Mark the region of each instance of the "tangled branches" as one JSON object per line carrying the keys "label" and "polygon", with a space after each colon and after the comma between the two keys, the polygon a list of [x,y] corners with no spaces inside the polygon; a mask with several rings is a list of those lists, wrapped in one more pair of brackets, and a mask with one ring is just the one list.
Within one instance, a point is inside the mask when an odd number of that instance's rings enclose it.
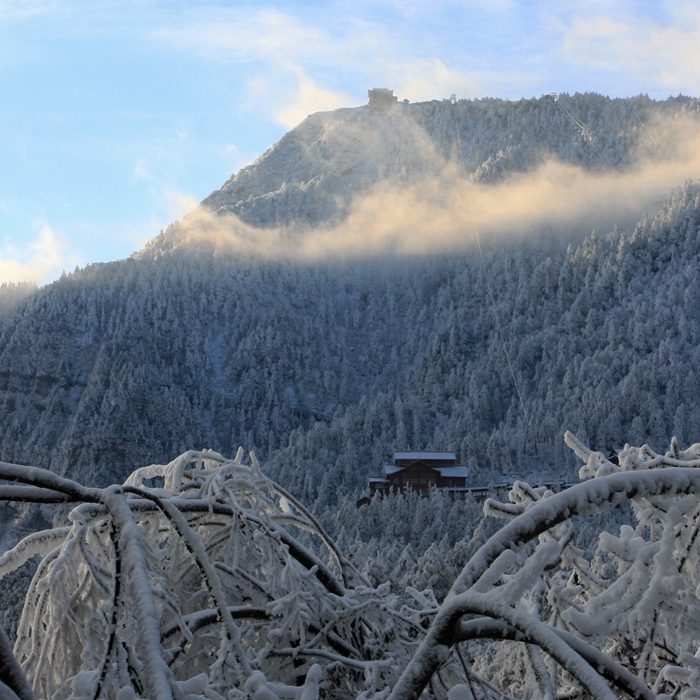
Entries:
{"label": "tangled branches", "polygon": [[[386,584],[373,588],[338,549],[312,515],[290,495],[263,475],[254,457],[244,465],[241,451],[232,461],[212,452],[188,452],[171,463],[138,469],[122,486],[91,489],[43,470],[0,463],[0,498],[49,503],[74,502],[69,526],[29,536],[0,559],[0,577],[38,553],[42,558],[28,592],[14,650],[38,697],[56,700],[94,699],[263,700],[337,698],[363,700],[466,700],[587,698],[700,699],[700,556],[700,443],[682,452],[674,440],[666,455],[627,446],[616,465],[567,434],[567,443],[583,461],[581,483],[558,494],[517,481],[506,504],[487,500],[485,511],[509,521],[471,557],[440,607],[431,593],[407,589],[400,598]],[[629,500],[637,522],[623,525],[618,536],[603,531],[593,557],[577,545],[575,516],[591,515]],[[0,662],[10,669],[11,685],[0,686],[0,696],[32,698],[0,637]],[[494,642],[508,644],[508,661],[519,677],[504,677],[487,658]]]}
{"label": "tangled branches", "polygon": [[60,700],[71,698],[210,698],[317,698],[321,686],[334,697],[370,696],[391,684],[396,669],[406,664],[416,640],[423,632],[424,608],[435,603],[419,597],[413,609],[399,605],[386,586],[373,589],[338,550],[313,516],[290,495],[263,475],[253,455],[251,465],[244,465],[241,450],[233,461],[212,452],[188,452],[171,463],[138,469],[123,485],[94,490],[36,468],[0,464],[0,477],[30,486],[3,486],[4,498],[18,496],[39,502],[82,501],[70,514],[71,526],[29,536],[0,559],[0,576],[39,553],[43,558],[29,588],[14,650],[39,697]]}
{"label": "tangled branches", "polygon": [[[681,453],[674,439],[667,455],[658,455],[647,447],[626,447],[615,464],[585,447],[567,432],[566,441],[584,462],[580,477],[591,479],[558,494],[517,481],[510,494],[510,503],[486,502],[486,512],[510,520],[469,561],[444,601],[418,651],[392,691],[391,700],[407,700],[418,697],[436,671],[455,665],[454,651],[473,639],[491,639],[521,641],[524,676],[515,688],[520,697],[562,698],[567,697],[617,698],[619,693],[634,698],[700,698],[700,652],[697,641],[700,634],[700,560],[697,543],[700,526],[700,443]],[[574,516],[595,514],[629,499],[638,522],[636,527],[623,525],[619,537],[603,532],[600,537],[595,567],[574,544]],[[509,697],[503,688],[475,689],[467,676],[459,683],[459,698]]]}

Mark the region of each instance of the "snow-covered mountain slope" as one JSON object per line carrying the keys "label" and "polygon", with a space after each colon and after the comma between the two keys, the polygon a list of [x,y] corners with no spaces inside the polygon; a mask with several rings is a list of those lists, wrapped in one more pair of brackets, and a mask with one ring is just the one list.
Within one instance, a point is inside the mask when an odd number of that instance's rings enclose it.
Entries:
{"label": "snow-covered mountain slope", "polygon": [[384,180],[396,185],[412,185],[434,177],[451,179],[461,176],[462,158],[467,177],[474,182],[494,182],[514,173],[528,172],[549,158],[595,172],[626,169],[644,158],[662,156],[668,145],[660,130],[650,131],[648,126],[684,115],[700,115],[700,100],[682,97],[657,102],[643,96],[629,99],[612,99],[595,94],[574,94],[512,102],[494,99],[426,102],[413,104],[399,103],[390,114],[372,114],[367,106],[311,115],[247,168],[243,168],[202,203],[219,214],[234,214],[249,225],[260,226],[318,223],[344,216],[353,199]]}
{"label": "snow-covered mountain slope", "polygon": [[[239,445],[256,450],[271,476],[321,509],[377,472],[393,448],[441,448],[478,456],[471,465],[475,479],[490,480],[496,474],[574,467],[561,438],[566,427],[600,450],[631,440],[655,444],[675,433],[682,442],[697,439],[697,350],[700,286],[697,270],[700,200],[698,187],[688,183],[631,231],[618,230],[569,245],[555,235],[485,243],[483,254],[306,262],[241,255],[213,246],[176,245],[179,227],[173,226],[132,259],[87,267],[29,295],[0,321],[0,459],[41,465],[95,484],[120,479],[136,465],[166,461],[188,448],[207,446],[229,455]],[[369,117],[364,108],[311,117],[204,202],[218,213],[233,213],[252,224],[318,222],[340,216],[354,196],[378,180],[415,183],[455,160],[455,112],[469,177],[488,181],[531,169],[551,154],[590,170],[629,169],[640,152],[662,148],[646,138],[643,126],[656,116],[697,112],[699,102],[684,97],[657,104],[646,98],[611,100],[594,94],[562,99],[596,137],[590,142],[551,98],[510,103],[498,100],[408,105],[391,117]]]}

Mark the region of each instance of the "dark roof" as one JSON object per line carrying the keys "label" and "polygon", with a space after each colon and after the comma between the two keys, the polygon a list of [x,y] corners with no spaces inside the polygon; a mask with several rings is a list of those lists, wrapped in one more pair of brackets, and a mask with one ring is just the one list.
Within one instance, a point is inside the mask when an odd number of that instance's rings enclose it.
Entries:
{"label": "dark roof", "polygon": [[418,461],[433,460],[451,460],[456,461],[456,453],[452,451],[396,451],[394,454],[394,463],[398,460],[414,460]]}

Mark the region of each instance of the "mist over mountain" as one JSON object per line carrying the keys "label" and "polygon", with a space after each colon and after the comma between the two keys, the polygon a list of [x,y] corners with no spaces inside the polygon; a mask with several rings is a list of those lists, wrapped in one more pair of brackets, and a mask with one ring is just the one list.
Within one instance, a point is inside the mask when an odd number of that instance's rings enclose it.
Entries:
{"label": "mist over mountain", "polygon": [[396,105],[390,114],[372,113],[367,106],[311,115],[252,164],[244,168],[202,202],[218,215],[233,214],[251,226],[319,224],[347,216],[353,202],[381,182],[403,187],[422,184],[436,177],[444,182],[461,175],[462,160],[467,179],[474,183],[496,183],[511,175],[531,172],[550,159],[592,173],[626,170],[649,158],[669,158],[680,140],[670,125],[685,116],[700,114],[700,106],[696,99],[677,97],[659,103],[644,96],[628,99],[612,99],[593,94],[510,101],[496,99],[443,101]]}
{"label": "mist over mountain", "polygon": [[[366,107],[313,115],[127,261],[87,266],[41,289],[15,294],[0,317],[0,460],[43,466],[97,485],[120,480],[137,465],[167,461],[188,448],[208,447],[230,455],[240,445],[257,453],[270,475],[320,512],[364,485],[396,448],[454,449],[471,468],[473,478],[487,483],[498,475],[544,470],[571,475],[574,464],[561,439],[566,428],[602,451],[632,441],[662,449],[672,433],[683,443],[697,440],[700,283],[700,187],[683,179],[695,172],[699,100],[682,97],[656,102],[645,97],[614,99],[588,94],[512,102],[495,99],[398,105],[390,115],[371,114]],[[612,221],[634,215],[637,225],[591,231],[601,220]],[[475,243],[474,221],[481,225],[481,254]],[[294,255],[312,240],[314,255]],[[482,226],[492,219],[499,235]]]}

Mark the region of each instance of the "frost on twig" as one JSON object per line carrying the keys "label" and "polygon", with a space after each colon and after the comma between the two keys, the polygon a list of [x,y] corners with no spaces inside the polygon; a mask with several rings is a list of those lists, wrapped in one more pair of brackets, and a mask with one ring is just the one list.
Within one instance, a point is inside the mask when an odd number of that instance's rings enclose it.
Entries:
{"label": "frost on twig", "polygon": [[[402,596],[392,594],[387,583],[373,588],[342,554],[310,513],[283,489],[265,477],[254,458],[246,465],[240,452],[233,461],[211,452],[189,452],[169,464],[140,468],[121,486],[93,490],[40,470],[0,464],[0,478],[31,488],[30,498],[56,499],[55,493],[81,503],[71,511],[69,528],[30,536],[0,559],[0,576],[36,554],[43,556],[28,592],[14,650],[38,697],[53,700],[159,698],[168,699],[339,700],[416,700],[425,692],[435,699],[618,698],[697,698],[700,685],[700,556],[700,444],[683,451],[674,439],[667,454],[626,446],[615,465],[567,435],[583,463],[584,482],[558,493],[516,481],[505,504],[488,500],[486,510],[507,522],[472,555],[441,606],[431,592],[407,587]],[[628,500],[636,519],[615,532],[601,532],[594,557],[577,544],[575,517],[595,514]],[[501,657],[494,645],[510,645]]]}
{"label": "frost on twig", "polygon": [[167,465],[152,465],[133,472],[124,485],[92,490],[39,469],[0,464],[0,479],[27,484],[31,496],[86,501],[72,509],[69,528],[31,535],[0,559],[0,577],[37,553],[43,557],[28,591],[14,650],[38,697],[65,700],[84,698],[154,699],[289,698],[316,700],[322,691],[337,699],[385,693],[423,631],[424,609],[435,604],[430,596],[409,611],[401,607],[386,585],[374,589],[345,558],[312,515],[286,491],[265,477],[253,455],[246,465],[241,450],[232,461],[210,451],[188,452]]}
{"label": "frost on twig", "polygon": [[[509,521],[475,553],[455,582],[416,653],[391,693],[391,700],[417,699],[433,677],[452,675],[453,697],[571,697],[615,698],[621,694],[635,698],[700,698],[700,541],[700,443],[682,451],[674,438],[667,454],[657,454],[648,447],[625,447],[615,465],[567,432],[566,441],[583,463],[580,474],[585,481],[558,494],[517,482],[511,491],[509,503],[486,501],[485,512]],[[622,526],[619,535],[602,532],[594,558],[589,561],[575,544],[574,516],[595,514],[629,500],[637,522]],[[481,672],[492,672],[487,689],[464,658],[463,647],[472,640],[501,640],[510,645],[506,663],[521,670],[508,678],[484,657],[482,641],[474,648],[476,657],[481,654]]]}

